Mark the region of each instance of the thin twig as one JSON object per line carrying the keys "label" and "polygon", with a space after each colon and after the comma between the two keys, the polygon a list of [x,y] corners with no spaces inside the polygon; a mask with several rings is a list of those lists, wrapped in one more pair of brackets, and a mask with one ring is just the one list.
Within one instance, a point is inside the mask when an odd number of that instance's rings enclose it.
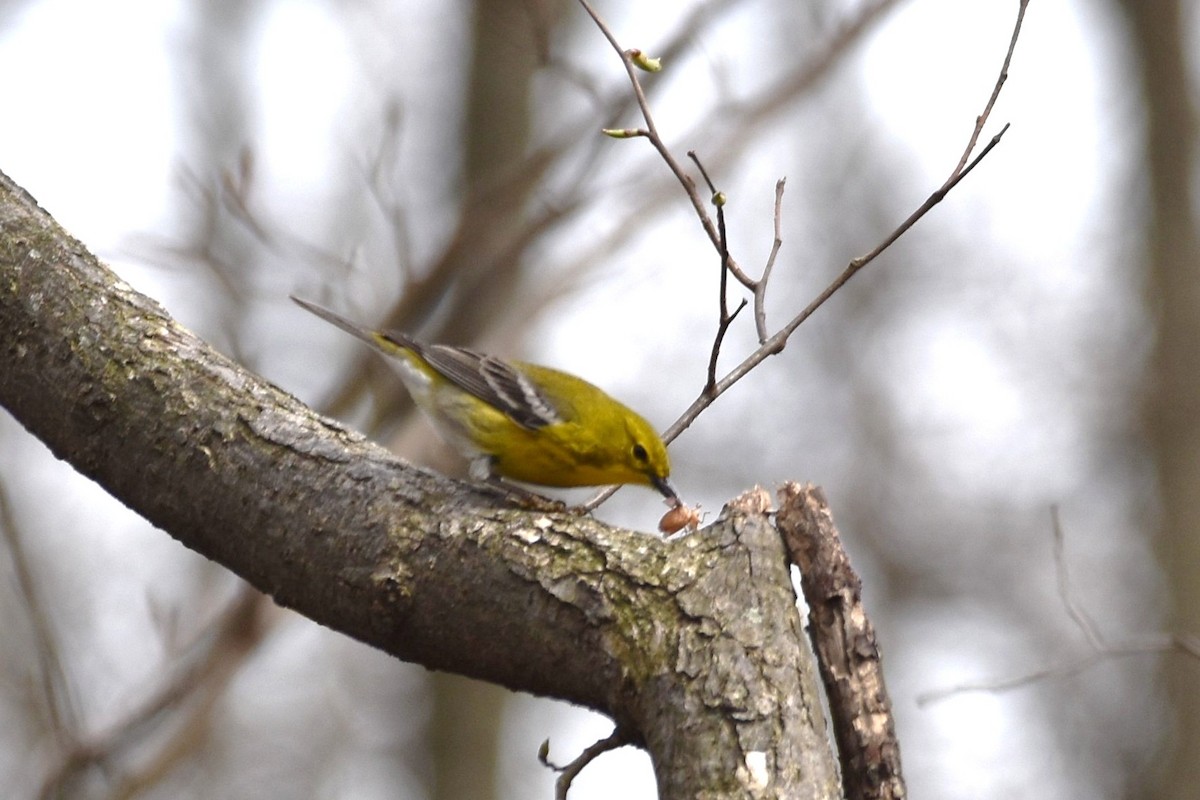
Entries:
{"label": "thin twig", "polygon": [[927,213],[944,199],[947,194],[964,179],[999,142],[1011,125],[1006,123],[967,167],[952,174],[943,185],[936,190],[907,218],[870,252],[851,261],[844,272],[831,285],[830,295],[843,285],[859,270],[872,261],[910,229]]}
{"label": "thin twig", "polygon": [[[701,412],[766,358],[783,351],[791,334],[858,272],[892,244],[944,198],[962,179],[966,177],[999,142],[1008,127],[1007,123],[965,168],[956,167],[947,180],[877,246],[866,255],[855,259],[803,310],[716,384],[711,392],[703,392],[663,434],[664,441],[670,442],[694,422]],[[1007,75],[1007,68],[1017,39],[1013,36],[997,86],[1002,85]],[[1018,17],[1015,29],[1019,31],[1024,4],[1022,3],[1022,12]],[[977,129],[986,117],[981,114],[977,121]],[[977,139],[978,131],[973,129],[971,140]],[[996,92],[988,100],[989,111]]]}
{"label": "thin twig", "polygon": [[924,706],[969,692],[1000,692],[1024,687],[1043,680],[1071,676],[1113,659],[1137,655],[1178,652],[1200,661],[1200,640],[1190,635],[1165,633],[1114,645],[1107,643],[1093,620],[1072,590],[1069,569],[1065,560],[1065,538],[1057,506],[1052,506],[1053,557],[1055,564],[1059,596],[1066,613],[1087,639],[1090,652],[1075,657],[1064,663],[1040,668],[1017,676],[989,681],[969,682],[917,695],[917,705]]}
{"label": "thin twig", "polygon": [[704,392],[710,392],[715,385],[718,361],[722,344],[730,326],[736,317],[747,305],[745,298],[731,314],[728,309],[728,276],[730,272],[730,260],[724,208],[725,204],[725,196],[717,190],[706,170],[695,151],[688,151],[687,155],[693,160],[705,181],[717,210],[717,221],[720,240],[720,274],[718,296],[719,313],[718,325],[710,355]]}
{"label": "thin twig", "polygon": [[773,218],[774,238],[770,252],[761,277],[754,288],[754,313],[756,329],[760,345],[765,343],[769,337],[766,318],[765,301],[767,286],[778,254],[782,245],[782,237],[781,216],[783,195],[785,190],[786,178],[781,178],[776,182]]}
{"label": "thin twig", "polygon": [[[717,365],[721,347],[726,334],[733,321],[748,304],[747,300],[743,298],[733,312],[723,315],[719,323],[710,354],[706,382],[702,393],[710,393],[715,390]],[[721,292],[725,291],[725,276],[728,272],[722,271]]]}
{"label": "thin twig", "polygon": [[999,693],[1025,687],[1044,680],[1071,676],[1085,671],[1096,665],[1114,659],[1137,655],[1160,653],[1176,648],[1187,653],[1187,647],[1173,636],[1156,637],[1141,643],[1132,643],[1118,647],[1110,647],[1100,652],[1090,652],[1058,665],[1043,668],[1017,676],[993,681],[965,682],[948,688],[935,690],[919,694],[916,699],[918,706],[923,707],[963,694],[977,692]]}
{"label": "thin twig", "polygon": [[[715,383],[708,382],[697,398],[663,433],[663,440],[669,443],[690,426],[706,408],[765,359],[783,351],[792,333],[856,274],[909,230],[935,206],[989,154],[1009,128],[1007,123],[970,163],[966,164],[1004,84],[1021,28],[1028,0],[1022,0],[999,76],[982,113],[978,116],[964,153],[944,183],[870,252],[853,260],[814,300],[775,334],[764,339],[765,327],[759,330],[760,346],[736,367]],[[612,32],[586,0],[578,0],[622,59],[647,124],[648,136],[683,186],[712,241],[720,250],[721,239],[705,209],[694,181],[686,175],[658,136],[656,127],[629,54],[621,48]],[[584,509],[595,509],[620,487],[604,487],[580,506]],[[756,290],[756,282],[743,273],[730,258],[730,270],[747,289]],[[891,5],[891,0],[876,3],[870,14],[862,17],[861,28]]]}
{"label": "thin twig", "polygon": [[610,735],[586,748],[580,755],[564,766],[555,765],[548,759],[549,741],[545,741],[539,750],[538,757],[541,764],[560,774],[555,783],[555,800],[566,800],[572,782],[585,767],[602,754],[629,744],[633,741],[622,728],[616,727]]}
{"label": "thin twig", "polygon": [[1001,91],[1007,80],[1009,67],[1022,26],[1029,0],[1019,0],[1019,5],[1017,17],[999,76],[983,111],[977,119],[971,136],[952,175],[960,173],[964,175],[970,170],[963,171],[963,167],[969,160]]}
{"label": "thin twig", "polygon": [[1053,542],[1053,558],[1055,565],[1059,596],[1069,616],[1084,635],[1092,651],[1102,651],[1106,645],[1103,637],[1093,620],[1075,596],[1071,584],[1069,571],[1065,556],[1065,539],[1061,523],[1058,506],[1054,504],[1051,508],[1051,518]]}
{"label": "thin twig", "polygon": [[[644,134],[684,189],[704,229],[715,247],[721,248],[721,236],[705,207],[705,202],[696,186],[695,182],[685,171],[666,145],[659,133],[638,75],[638,71],[628,51],[621,46],[612,31],[587,0],[578,1],[620,57],[625,68],[646,127]],[[729,259],[729,271],[748,288],[753,288],[753,280],[745,274],[733,259]]]}

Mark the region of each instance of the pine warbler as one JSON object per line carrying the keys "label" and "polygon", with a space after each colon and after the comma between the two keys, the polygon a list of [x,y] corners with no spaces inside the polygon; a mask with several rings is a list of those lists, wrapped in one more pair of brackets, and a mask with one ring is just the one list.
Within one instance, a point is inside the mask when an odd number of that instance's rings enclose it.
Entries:
{"label": "pine warbler", "polygon": [[419,342],[402,333],[371,330],[317,305],[293,296],[298,305],[399,360],[401,378],[415,401],[445,439],[470,461],[470,475],[479,481],[501,477],[543,486],[570,487],[633,483],[652,486],[677,506],[680,501],[667,480],[670,468],[665,444],[645,419],[597,387],[573,375],[547,367],[500,359],[463,348]]}

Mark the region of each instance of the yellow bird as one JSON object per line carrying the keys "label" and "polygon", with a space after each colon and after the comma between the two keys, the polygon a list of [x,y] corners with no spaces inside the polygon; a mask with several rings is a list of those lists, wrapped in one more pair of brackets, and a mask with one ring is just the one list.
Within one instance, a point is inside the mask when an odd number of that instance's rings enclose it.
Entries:
{"label": "yellow bird", "polygon": [[665,443],[644,418],[597,387],[579,377],[548,367],[501,359],[464,348],[420,342],[402,333],[379,331],[359,325],[327,309],[293,296],[298,305],[398,360],[402,380],[415,401],[444,439],[470,460],[470,475],[477,480],[504,478],[550,487],[571,487],[642,483],[658,490],[675,506],[680,502],[669,482],[670,465]]}

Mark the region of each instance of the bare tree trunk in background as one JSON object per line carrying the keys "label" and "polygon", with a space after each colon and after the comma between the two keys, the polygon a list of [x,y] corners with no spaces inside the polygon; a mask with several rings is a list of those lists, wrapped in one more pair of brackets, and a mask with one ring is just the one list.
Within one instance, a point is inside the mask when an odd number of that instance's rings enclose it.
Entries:
{"label": "bare tree trunk in background", "polygon": [[[1200,347],[1200,243],[1191,188],[1196,173],[1195,154],[1196,121],[1184,38],[1187,33],[1178,0],[1124,0],[1119,4],[1129,19],[1130,40],[1140,74],[1145,112],[1145,166],[1147,193],[1145,258],[1150,307],[1157,312],[1157,339],[1144,409],[1145,423],[1157,462],[1162,508],[1159,549],[1172,594],[1171,631],[1200,632]],[[1194,662],[1168,657],[1164,666],[1174,722],[1165,759],[1166,772],[1156,794],[1163,798],[1192,798],[1200,781],[1200,702]]]}
{"label": "bare tree trunk in background", "polygon": [[441,672],[431,674],[429,685],[433,707],[425,743],[431,754],[431,782],[425,795],[433,800],[450,800],[454,798],[477,798],[489,800],[503,796],[503,790],[498,784],[499,743],[504,711],[512,692],[495,685]]}
{"label": "bare tree trunk in background", "polygon": [[[472,47],[463,145],[464,193],[468,196],[485,190],[489,182],[521,162],[529,143],[531,81],[538,66],[536,39],[541,26],[560,14],[550,11],[543,0],[475,0]],[[499,797],[502,789],[497,784],[498,749],[504,710],[512,693],[498,686],[435,672],[431,680],[433,696],[430,743],[433,759],[433,784],[428,795],[435,800],[487,799]],[[524,198],[508,195],[505,203],[487,210],[492,230],[518,229],[525,210]],[[483,263],[496,256],[495,236],[461,236],[460,261]],[[502,286],[515,287],[519,282],[505,279],[491,290],[488,307],[479,309],[485,318],[503,313],[508,305],[502,301]],[[527,195],[535,182],[517,182]]]}

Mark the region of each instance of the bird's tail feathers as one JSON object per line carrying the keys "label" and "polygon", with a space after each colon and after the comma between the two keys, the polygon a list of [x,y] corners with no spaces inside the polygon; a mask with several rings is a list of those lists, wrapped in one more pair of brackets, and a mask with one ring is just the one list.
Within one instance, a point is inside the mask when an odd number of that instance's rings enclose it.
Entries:
{"label": "bird's tail feathers", "polygon": [[330,310],[291,294],[292,301],[306,310],[388,354],[395,355],[399,350],[414,349],[414,342],[407,335],[396,332],[385,332],[358,324]]}

